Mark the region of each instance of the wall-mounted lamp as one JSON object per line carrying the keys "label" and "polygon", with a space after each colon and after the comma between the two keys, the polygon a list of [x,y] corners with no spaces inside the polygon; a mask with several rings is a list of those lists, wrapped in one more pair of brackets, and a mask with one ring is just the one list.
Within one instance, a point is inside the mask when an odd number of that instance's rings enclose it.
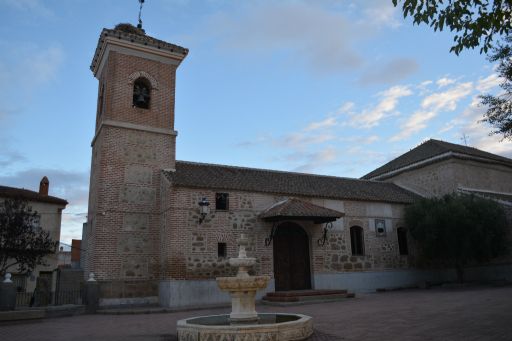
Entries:
{"label": "wall-mounted lamp", "polygon": [[324,246],[327,239],[327,237],[328,231],[333,229],[333,223],[331,222],[326,222],[324,226],[322,238],[321,236],[320,240],[319,238],[317,242],[319,246]]}
{"label": "wall-mounted lamp", "polygon": [[200,215],[199,224],[201,224],[209,213],[210,211],[209,207],[210,203],[208,201],[206,197],[203,197],[201,201],[197,204],[200,206]]}

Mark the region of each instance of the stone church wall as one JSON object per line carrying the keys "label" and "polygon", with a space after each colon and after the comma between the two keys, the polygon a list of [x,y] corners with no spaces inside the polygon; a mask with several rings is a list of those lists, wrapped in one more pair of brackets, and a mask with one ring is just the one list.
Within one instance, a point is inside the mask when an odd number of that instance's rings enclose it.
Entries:
{"label": "stone church wall", "polygon": [[460,187],[508,193],[512,193],[512,172],[510,168],[504,166],[467,160],[451,159],[401,173],[391,178],[386,179],[387,182],[393,182],[405,188],[429,197],[439,196],[451,193],[455,191]]}
{"label": "stone church wall", "polygon": [[[227,264],[227,259],[237,255],[236,239],[244,232],[249,238],[248,256],[257,258],[257,263],[252,271],[256,274],[266,274],[273,277],[273,245],[265,246],[265,238],[269,236],[273,223],[265,222],[257,217],[262,211],[285,197],[277,195],[229,191],[229,211],[215,211],[215,191],[184,188],[171,188],[169,192],[169,206],[165,211],[165,220],[162,237],[163,279],[212,279],[216,277],[233,275],[233,271]],[[301,221],[295,221],[303,227],[310,239],[310,253],[311,273],[360,271],[405,268],[409,267],[408,256],[399,256],[396,227],[405,227],[402,222],[403,205],[397,204],[345,201],[302,197],[301,200],[311,201],[312,203],[344,212],[346,216],[333,224],[333,228],[328,231],[326,243],[322,246],[318,244],[323,235],[324,225]],[[356,225],[361,226],[364,230],[364,239],[365,249],[364,256],[353,256],[351,251],[349,227]],[[198,202],[205,196],[211,204],[211,212],[202,224],[199,224],[199,209]],[[386,233],[381,236],[375,231],[375,219],[382,219],[386,221]],[[227,257],[219,258],[217,254],[217,243],[227,243]]]}

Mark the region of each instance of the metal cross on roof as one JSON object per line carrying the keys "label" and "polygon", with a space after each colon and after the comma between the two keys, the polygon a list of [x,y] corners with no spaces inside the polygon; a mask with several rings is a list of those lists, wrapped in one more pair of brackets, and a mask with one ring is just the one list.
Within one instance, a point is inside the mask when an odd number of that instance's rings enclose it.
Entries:
{"label": "metal cross on roof", "polygon": [[144,0],[138,0],[140,4],[138,19],[138,23],[137,28],[142,29],[142,24],[141,15],[142,9],[144,2]]}

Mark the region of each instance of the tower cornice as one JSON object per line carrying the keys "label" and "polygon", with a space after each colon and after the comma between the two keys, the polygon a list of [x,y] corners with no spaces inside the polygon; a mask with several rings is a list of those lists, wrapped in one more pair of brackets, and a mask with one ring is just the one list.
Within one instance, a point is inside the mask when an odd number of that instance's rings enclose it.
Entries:
{"label": "tower cornice", "polygon": [[106,29],[104,28],[101,33],[98,42],[90,68],[96,78],[101,72],[103,66],[108,58],[108,54],[113,51],[134,55],[140,55],[146,58],[169,64],[179,65],[188,53],[188,49],[154,38],[143,33],[136,33],[130,32],[120,29]]}

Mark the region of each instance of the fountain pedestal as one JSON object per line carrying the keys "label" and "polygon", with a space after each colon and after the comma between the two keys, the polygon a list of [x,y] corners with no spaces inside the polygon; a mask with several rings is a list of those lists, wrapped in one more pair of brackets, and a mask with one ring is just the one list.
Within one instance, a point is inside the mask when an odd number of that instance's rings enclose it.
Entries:
{"label": "fountain pedestal", "polygon": [[217,282],[221,291],[228,291],[231,296],[232,310],[229,316],[232,322],[245,322],[256,321],[258,317],[255,307],[255,298],[257,290],[259,290],[266,287],[269,280],[269,276],[253,276],[249,277],[223,277],[217,278]]}
{"label": "fountain pedestal", "polygon": [[232,310],[230,314],[230,320],[233,322],[244,322],[257,321],[258,315],[255,309],[255,299],[256,291],[267,287],[270,276],[249,276],[248,269],[255,264],[256,259],[247,257],[245,248],[249,244],[244,234],[242,234],[240,239],[237,240],[239,247],[239,253],[238,257],[229,259],[229,264],[234,267],[238,267],[238,271],[236,277],[221,277],[217,278],[217,284],[222,291],[228,291],[231,296]]}

